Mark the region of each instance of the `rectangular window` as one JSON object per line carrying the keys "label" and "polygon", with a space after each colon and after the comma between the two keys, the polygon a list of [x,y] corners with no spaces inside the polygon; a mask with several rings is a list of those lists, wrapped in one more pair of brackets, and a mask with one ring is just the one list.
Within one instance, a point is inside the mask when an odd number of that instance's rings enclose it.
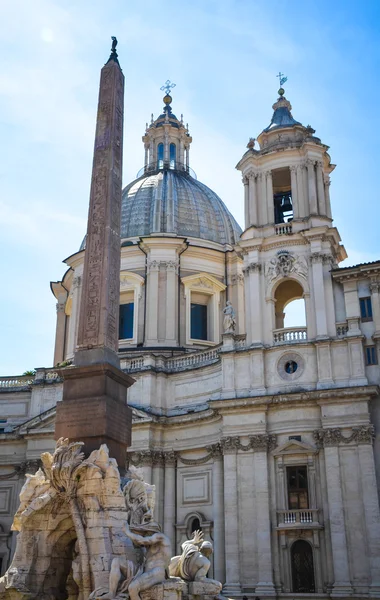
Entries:
{"label": "rectangular window", "polygon": [[120,305],[119,320],[119,339],[133,339],[134,319],[134,302],[129,303],[123,304]]}
{"label": "rectangular window", "polygon": [[199,340],[208,340],[207,329],[207,305],[191,303],[191,313],[190,317],[191,321],[191,338]]}
{"label": "rectangular window", "polygon": [[361,320],[364,321],[372,321],[373,318],[372,313],[372,306],[371,299],[370,297],[366,297],[364,298],[360,298],[359,300],[360,304],[360,308]]}
{"label": "rectangular window", "polygon": [[308,497],[308,491],[307,466],[299,466],[297,467],[288,467],[287,470],[288,496],[288,503],[289,509],[305,509],[309,508]]}
{"label": "rectangular window", "polygon": [[365,361],[367,366],[373,365],[377,365],[378,363],[378,359],[377,350],[375,346],[366,346],[365,349]]}

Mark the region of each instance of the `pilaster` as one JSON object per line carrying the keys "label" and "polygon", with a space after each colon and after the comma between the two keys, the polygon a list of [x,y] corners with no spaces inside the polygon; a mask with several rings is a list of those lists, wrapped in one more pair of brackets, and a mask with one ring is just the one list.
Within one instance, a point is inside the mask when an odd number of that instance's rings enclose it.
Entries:
{"label": "pilaster", "polygon": [[225,561],[226,573],[225,584],[223,588],[224,594],[229,596],[240,593],[239,554],[238,520],[237,511],[238,504],[237,461],[237,444],[240,438],[228,438],[222,441],[223,453],[224,493],[225,527]]}
{"label": "pilaster", "polygon": [[315,161],[308,159],[306,162],[307,169],[308,187],[309,209],[311,215],[318,215],[317,196],[316,184],[315,169]]}
{"label": "pilaster", "polygon": [[313,286],[314,304],[316,320],[316,335],[317,339],[323,339],[327,337],[328,333],[327,327],[326,308],[323,271],[323,254],[319,252],[313,252],[310,257],[311,267],[313,282]]}
{"label": "pilaster", "polygon": [[323,161],[316,161],[316,173],[317,191],[318,199],[319,215],[326,215],[326,205],[324,185],[323,174]]}
{"label": "pilaster", "polygon": [[273,187],[272,172],[270,171],[265,172],[266,180],[267,204],[267,212],[268,210],[267,220],[268,224],[274,224],[274,208]]}
{"label": "pilaster", "polygon": [[164,501],[164,519],[163,528],[164,532],[169,538],[171,542],[171,553],[173,557],[175,554],[175,534],[176,512],[176,453],[173,451],[164,452],[165,472]]}
{"label": "pilaster", "polygon": [[258,211],[257,200],[256,179],[256,175],[252,173],[249,176],[249,225],[258,225]]}
{"label": "pilaster", "polygon": [[225,542],[224,535],[225,513],[224,506],[223,483],[224,476],[223,471],[223,458],[220,449],[216,452],[214,452],[214,460],[212,477],[213,497],[213,512],[214,526],[213,531],[214,553],[214,576],[217,581],[225,581]]}
{"label": "pilaster", "polygon": [[298,167],[295,165],[290,166],[291,184],[291,194],[293,209],[293,218],[295,219],[299,218],[300,214],[299,201],[298,195],[297,174]]}

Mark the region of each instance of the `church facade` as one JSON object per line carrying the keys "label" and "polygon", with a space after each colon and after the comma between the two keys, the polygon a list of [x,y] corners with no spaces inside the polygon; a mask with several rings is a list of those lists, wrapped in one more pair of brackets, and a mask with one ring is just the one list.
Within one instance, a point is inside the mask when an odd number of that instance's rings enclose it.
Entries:
{"label": "church facade", "polygon": [[[145,480],[156,485],[156,518],[172,541],[173,556],[195,529],[201,528],[214,547],[212,576],[224,583],[224,594],[230,597],[289,596],[380,597],[380,429],[378,348],[380,336],[380,262],[338,268],[347,255],[332,220],[329,177],[334,169],[326,146],[313,131],[294,119],[282,87],[270,123],[255,140],[251,139],[237,167],[242,172],[245,215],[244,232],[215,192],[197,180],[190,166],[191,135],[186,125],[174,115],[168,88],[162,114],[147,126],[143,139],[145,157],[143,169],[122,194],[119,348],[121,368],[136,380],[128,392],[128,401],[133,410],[133,437],[126,461],[143,469]],[[76,348],[79,306],[86,240],[78,251],[66,259],[67,272],[50,286],[58,304],[54,367],[37,369],[34,376],[0,378],[0,574],[7,570],[16,540],[10,528],[25,474],[36,470],[41,452],[54,449],[55,406],[62,396],[62,369],[69,368]],[[289,326],[286,310],[297,300],[299,325]]]}

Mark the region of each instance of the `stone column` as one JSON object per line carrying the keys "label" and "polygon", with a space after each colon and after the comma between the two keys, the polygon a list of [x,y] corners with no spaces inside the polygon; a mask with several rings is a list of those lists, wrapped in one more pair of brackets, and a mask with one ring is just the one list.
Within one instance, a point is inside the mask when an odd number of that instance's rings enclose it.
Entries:
{"label": "stone column", "polygon": [[146,319],[147,320],[146,327],[146,346],[157,345],[158,335],[158,300],[159,296],[158,292],[159,278],[159,271],[160,265],[157,260],[148,261],[147,284],[147,292],[146,296],[147,300]]}
{"label": "stone column", "polygon": [[291,194],[293,209],[293,218],[295,219],[299,217],[300,213],[298,199],[297,173],[298,168],[295,164],[290,167],[291,183]]}
{"label": "stone column", "polygon": [[222,582],[225,581],[225,545],[224,532],[225,516],[223,490],[223,462],[221,453],[219,453],[214,456],[214,460],[212,476],[213,488],[213,513],[214,527],[213,531],[214,553],[214,575],[215,579]]}
{"label": "stone column", "polygon": [[183,169],[184,163],[184,143],[182,137],[179,141],[179,161],[182,169]]}
{"label": "stone column", "polygon": [[164,165],[168,165],[169,163],[169,136],[167,131],[166,130],[164,137]]}
{"label": "stone column", "polygon": [[54,360],[53,364],[56,365],[64,360],[65,348],[66,326],[66,319],[65,308],[67,297],[67,292],[65,291],[58,295],[58,300],[56,306],[57,315],[56,328],[55,343],[54,356]]}
{"label": "stone column", "polygon": [[255,596],[271,596],[276,594],[273,582],[273,571],[271,541],[270,507],[269,496],[269,480],[267,450],[267,435],[256,436],[258,439],[258,445],[254,454],[254,482],[256,494],[256,519],[257,525],[256,540],[258,556],[258,582],[255,591]]}
{"label": "stone column", "polygon": [[244,203],[245,225],[245,229],[247,229],[250,225],[251,224],[250,219],[250,208],[249,204],[250,200],[249,195],[249,178],[245,176],[244,176],[242,180],[243,181],[244,189]]}
{"label": "stone column", "polygon": [[316,165],[316,169],[317,189],[318,197],[319,215],[327,215],[326,209],[326,205],[324,185],[323,174],[323,161],[317,161]]}
{"label": "stone column", "polygon": [[304,186],[304,173],[305,169],[304,165],[301,164],[297,166],[297,178],[296,176],[297,183],[297,188],[298,212],[298,216],[301,218],[305,217],[307,213],[306,206],[306,200]]}
{"label": "stone column", "polygon": [[255,300],[259,298],[260,300],[260,284],[261,264],[257,263],[251,263],[246,267],[245,271],[247,278],[246,283],[249,287],[249,292],[250,304],[246,305],[250,313],[250,326],[249,331],[247,331],[248,336],[251,340],[251,343],[260,344],[262,343],[262,321],[260,307],[256,304]]}
{"label": "stone column", "polygon": [[224,491],[225,529],[225,549],[226,573],[225,584],[223,588],[224,595],[232,596],[240,593],[239,554],[239,540],[237,510],[238,509],[237,486],[237,454],[236,441],[238,442],[240,438],[227,438],[223,443]]}
{"label": "stone column", "polygon": [[176,494],[176,455],[174,451],[170,451],[164,453],[165,467],[164,505],[164,526],[163,528],[164,532],[169,538],[171,542],[171,555],[174,556],[176,552],[175,543],[176,504],[175,502]]}
{"label": "stone column", "polygon": [[258,209],[257,202],[256,179],[256,175],[252,173],[249,176],[249,214],[250,224],[256,226],[258,225]]}
{"label": "stone column", "polygon": [[145,149],[144,162],[144,170],[146,170],[148,165],[148,157],[149,145],[147,144],[145,144],[144,149]]}
{"label": "stone column", "polygon": [[260,202],[259,217],[259,221],[260,225],[265,225],[269,222],[268,215],[267,198],[266,183],[267,185],[266,178],[266,174],[261,172],[258,176],[258,186],[260,189]]}
{"label": "stone column", "polygon": [[330,178],[328,174],[325,174],[324,179],[324,189],[325,193],[326,209],[326,214],[331,220],[332,216],[331,206],[330,195]]}
{"label": "stone column", "polygon": [[373,315],[373,319],[375,327],[375,331],[374,338],[380,338],[380,281],[372,280],[370,284],[371,299],[372,305]]}
{"label": "stone column", "polygon": [[176,319],[178,304],[178,281],[177,277],[178,269],[178,263],[175,261],[168,261],[166,264],[166,330],[165,337],[168,344],[173,346],[177,344],[176,336],[177,330],[177,317]]}
{"label": "stone column", "polygon": [[186,169],[188,172],[189,166],[189,146],[187,146],[186,149]]}
{"label": "stone column", "polygon": [[369,426],[366,434],[363,430],[363,443],[359,443],[358,450],[360,470],[363,494],[364,514],[366,527],[368,550],[368,556],[370,567],[371,581],[370,596],[376,597],[380,597],[380,516],[374,458],[372,443],[373,439],[373,428]]}
{"label": "stone column", "polygon": [[315,165],[315,161],[308,159],[306,162],[308,174],[308,187],[309,207],[309,211],[311,215],[318,215],[317,194],[316,188]]}
{"label": "stone column", "polygon": [[327,491],[329,510],[329,518],[331,537],[333,566],[334,570],[334,581],[332,594],[339,596],[351,595],[352,591],[349,568],[347,544],[342,493],[342,485],[339,456],[339,450],[337,445],[329,445],[334,443],[334,440],[328,441],[324,441],[324,452],[326,472]]}
{"label": "stone column", "polygon": [[152,168],[154,168],[156,163],[157,158],[156,157],[155,147],[153,139],[150,140],[149,161],[149,166]]}
{"label": "stone column", "polygon": [[157,522],[162,526],[164,518],[164,453],[157,451],[153,451],[152,454],[152,463],[153,467],[152,472],[152,482],[155,487],[155,504],[154,517]]}
{"label": "stone column", "polygon": [[266,182],[267,200],[268,222],[270,224],[274,224],[274,207],[273,188],[272,173],[273,172],[270,171],[266,172]]}
{"label": "stone column", "polygon": [[310,257],[312,267],[313,289],[314,301],[316,320],[316,329],[317,339],[322,339],[326,338],[328,333],[327,329],[326,308],[324,283],[323,272],[323,253],[315,252]]}

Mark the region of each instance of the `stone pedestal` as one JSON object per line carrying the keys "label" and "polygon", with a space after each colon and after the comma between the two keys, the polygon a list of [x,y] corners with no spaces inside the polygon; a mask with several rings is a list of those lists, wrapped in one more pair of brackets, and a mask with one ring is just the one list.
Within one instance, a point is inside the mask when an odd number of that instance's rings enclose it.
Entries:
{"label": "stone pedestal", "polygon": [[134,379],[111,365],[106,363],[64,369],[60,373],[64,380],[63,389],[63,400],[57,404],[56,413],[55,439],[62,437],[67,438],[71,441],[84,441],[84,451],[86,455],[99,448],[101,444],[107,444],[110,452],[110,456],[116,459],[119,467],[124,468],[126,460],[126,449],[131,443],[131,431],[132,411],[127,405],[127,389],[134,383]]}

